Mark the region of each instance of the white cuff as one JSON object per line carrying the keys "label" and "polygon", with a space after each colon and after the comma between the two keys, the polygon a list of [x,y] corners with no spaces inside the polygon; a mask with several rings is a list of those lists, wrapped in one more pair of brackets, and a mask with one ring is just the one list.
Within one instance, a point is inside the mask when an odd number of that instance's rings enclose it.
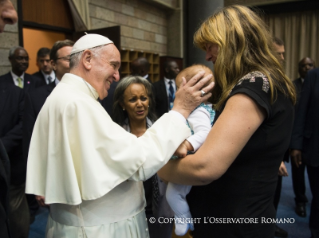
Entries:
{"label": "white cuff", "polygon": [[184,116],[180,113],[176,111],[172,110],[171,109],[168,113],[174,114],[175,115],[185,124],[186,124],[186,120]]}

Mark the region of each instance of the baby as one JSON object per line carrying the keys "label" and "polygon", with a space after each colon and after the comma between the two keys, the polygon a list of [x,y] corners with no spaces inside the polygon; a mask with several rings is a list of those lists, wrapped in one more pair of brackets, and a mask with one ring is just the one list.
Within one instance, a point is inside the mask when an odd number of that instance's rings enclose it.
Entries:
{"label": "baby", "polygon": [[[191,130],[192,135],[183,142],[178,148],[174,154],[178,156],[173,156],[172,159],[179,157],[185,157],[189,153],[194,153],[204,142],[210,130],[215,116],[215,112],[212,108],[212,105],[207,102],[200,105],[191,113],[187,119],[187,123]],[[186,200],[186,195],[191,191],[191,186],[187,185],[181,185],[172,183],[168,183],[166,194],[167,200],[171,208],[175,214],[175,234],[179,236],[183,236],[189,229],[193,230],[194,228],[192,221],[192,216],[190,212],[189,207]],[[213,73],[210,69],[204,65],[197,64],[184,69],[177,76],[175,81],[178,89],[181,84],[183,76],[188,82],[196,73],[201,70],[205,70],[205,76]]]}

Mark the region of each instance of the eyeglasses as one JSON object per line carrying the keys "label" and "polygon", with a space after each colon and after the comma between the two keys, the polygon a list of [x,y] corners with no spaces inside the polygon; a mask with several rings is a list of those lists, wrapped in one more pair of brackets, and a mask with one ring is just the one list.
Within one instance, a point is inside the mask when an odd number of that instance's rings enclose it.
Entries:
{"label": "eyeglasses", "polygon": [[70,55],[68,55],[66,56],[57,58],[58,61],[60,59],[70,62]]}

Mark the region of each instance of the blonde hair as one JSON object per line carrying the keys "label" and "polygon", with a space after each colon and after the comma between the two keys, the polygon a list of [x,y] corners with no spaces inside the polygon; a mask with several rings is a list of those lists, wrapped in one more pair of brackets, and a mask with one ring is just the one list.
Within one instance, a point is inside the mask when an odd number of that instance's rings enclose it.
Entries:
{"label": "blonde hair", "polygon": [[259,71],[268,77],[271,93],[271,103],[276,99],[276,90],[281,91],[285,96],[289,97],[294,104],[296,100],[296,94],[293,84],[285,74],[281,65],[274,51],[272,38],[265,24],[253,11],[246,7],[237,5],[233,5],[224,8],[208,18],[200,27],[194,35],[194,43],[200,48],[206,51],[206,45],[214,43],[218,45],[219,51],[214,67],[215,85],[213,92],[213,98],[215,101],[217,109],[221,109],[229,94],[232,89],[243,76],[253,71]]}

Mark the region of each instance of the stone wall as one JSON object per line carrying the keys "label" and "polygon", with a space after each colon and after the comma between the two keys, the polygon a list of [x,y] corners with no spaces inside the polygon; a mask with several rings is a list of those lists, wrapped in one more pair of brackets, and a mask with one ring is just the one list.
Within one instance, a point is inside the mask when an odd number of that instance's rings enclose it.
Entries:
{"label": "stone wall", "polygon": [[[10,71],[11,67],[10,63],[8,59],[9,49],[14,46],[16,46],[19,44],[18,25],[17,23],[13,25],[6,25],[3,33],[0,34],[0,75],[2,75]],[[11,0],[15,7],[17,10],[17,0]]]}
{"label": "stone wall", "polygon": [[145,1],[137,0],[89,0],[91,28],[94,29],[121,25],[121,48],[138,50],[158,53],[162,55],[167,55],[167,29],[168,25],[167,16],[167,11],[163,8],[157,7],[154,5]]}
{"label": "stone wall", "polygon": [[[106,28],[104,27],[121,26],[121,47],[127,49],[156,53],[178,57],[183,57],[183,35],[182,18],[183,10],[180,2],[183,0],[89,0],[89,9],[91,25],[91,29]],[[11,68],[8,59],[8,53],[10,48],[19,45],[18,24],[6,26],[4,33],[0,34],[0,75],[8,72]],[[17,0],[12,0],[13,3],[17,10]],[[169,47],[167,42],[170,42]]]}

